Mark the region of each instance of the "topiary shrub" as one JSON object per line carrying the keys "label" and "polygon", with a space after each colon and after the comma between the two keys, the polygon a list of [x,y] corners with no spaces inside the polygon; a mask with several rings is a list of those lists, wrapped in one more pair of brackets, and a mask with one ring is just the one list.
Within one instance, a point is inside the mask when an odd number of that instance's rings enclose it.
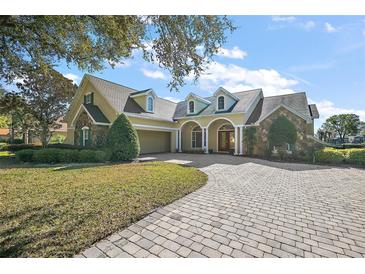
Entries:
{"label": "topiary shrub", "polygon": [[110,161],[122,161],[135,159],[139,154],[140,150],[139,141],[137,133],[135,129],[132,125],[127,117],[122,113],[114,122],[108,132],[106,140],[106,148],[110,156]]}
{"label": "topiary shrub", "polygon": [[288,144],[294,145],[296,143],[297,137],[297,131],[293,123],[288,120],[289,119],[284,116],[279,116],[272,124],[270,127],[268,135],[269,146],[271,150],[275,145],[278,148],[282,147],[284,148]]}
{"label": "topiary shrub", "polygon": [[96,162],[103,162],[107,159],[106,154],[104,151],[88,150],[83,150],[79,152],[79,162],[87,163]]}
{"label": "topiary shrub", "polygon": [[20,162],[31,162],[33,157],[34,151],[35,150],[29,149],[25,149],[16,152],[16,160]]}

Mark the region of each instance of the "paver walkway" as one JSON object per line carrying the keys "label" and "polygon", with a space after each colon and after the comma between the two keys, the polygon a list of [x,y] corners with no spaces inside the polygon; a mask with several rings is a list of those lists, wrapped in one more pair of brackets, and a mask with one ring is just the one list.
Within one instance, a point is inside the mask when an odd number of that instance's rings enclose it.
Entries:
{"label": "paver walkway", "polygon": [[187,164],[196,166],[209,175],[209,180],[206,186],[165,207],[158,209],[148,216],[124,230],[120,231],[101,241],[81,253],[78,257],[365,257],[365,169],[341,168],[300,164],[275,163],[266,161],[223,155],[160,154],[150,156],[162,160],[180,160]]}

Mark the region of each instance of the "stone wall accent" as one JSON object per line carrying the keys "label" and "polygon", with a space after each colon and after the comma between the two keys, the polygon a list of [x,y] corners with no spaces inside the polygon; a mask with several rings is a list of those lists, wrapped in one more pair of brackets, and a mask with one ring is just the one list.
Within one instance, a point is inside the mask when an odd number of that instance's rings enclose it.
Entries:
{"label": "stone wall accent", "polygon": [[82,128],[86,126],[90,128],[91,129],[92,139],[92,146],[101,146],[105,143],[106,137],[109,127],[107,126],[97,125],[93,124],[93,122],[89,116],[85,111],[82,111],[77,119],[76,124],[75,122],[74,140],[74,144],[79,146],[83,144],[80,143],[80,133]]}
{"label": "stone wall accent", "polygon": [[264,156],[268,146],[268,134],[272,123],[280,116],[284,116],[288,118],[294,125],[296,127],[298,136],[297,137],[296,148],[298,152],[304,156],[304,155],[308,149],[308,147],[312,145],[312,141],[307,138],[307,135],[313,135],[313,126],[309,124],[302,118],[294,114],[283,107],[281,107],[260,123],[260,124],[257,128],[256,137],[257,135],[257,141],[254,150],[254,155]]}

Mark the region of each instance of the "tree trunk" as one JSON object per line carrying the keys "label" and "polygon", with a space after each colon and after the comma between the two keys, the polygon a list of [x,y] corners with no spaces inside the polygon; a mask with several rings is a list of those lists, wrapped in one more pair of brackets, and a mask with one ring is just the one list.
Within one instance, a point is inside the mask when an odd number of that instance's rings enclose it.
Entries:
{"label": "tree trunk", "polygon": [[42,128],[41,137],[42,147],[45,148],[47,147],[48,143],[47,137],[48,133],[48,124],[47,126],[43,126]]}
{"label": "tree trunk", "polygon": [[13,114],[11,115],[11,119],[10,132],[11,130],[10,137],[10,143],[13,143],[14,141],[14,133],[15,135],[14,125],[13,120],[14,122]]}

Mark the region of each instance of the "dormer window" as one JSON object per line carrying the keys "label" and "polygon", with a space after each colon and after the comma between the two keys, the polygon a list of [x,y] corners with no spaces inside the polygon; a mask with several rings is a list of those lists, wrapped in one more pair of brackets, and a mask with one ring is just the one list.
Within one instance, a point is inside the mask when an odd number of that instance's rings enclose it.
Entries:
{"label": "dormer window", "polygon": [[225,98],[224,96],[220,96],[218,97],[217,108],[219,110],[224,110],[225,108]]}
{"label": "dormer window", "polygon": [[89,93],[85,95],[84,98],[84,104],[93,104],[93,93]]}
{"label": "dormer window", "polygon": [[195,111],[195,102],[193,101],[189,101],[188,105],[189,113],[194,113]]}
{"label": "dormer window", "polygon": [[154,110],[154,100],[152,96],[149,96],[147,99],[147,111],[149,112],[153,112]]}

